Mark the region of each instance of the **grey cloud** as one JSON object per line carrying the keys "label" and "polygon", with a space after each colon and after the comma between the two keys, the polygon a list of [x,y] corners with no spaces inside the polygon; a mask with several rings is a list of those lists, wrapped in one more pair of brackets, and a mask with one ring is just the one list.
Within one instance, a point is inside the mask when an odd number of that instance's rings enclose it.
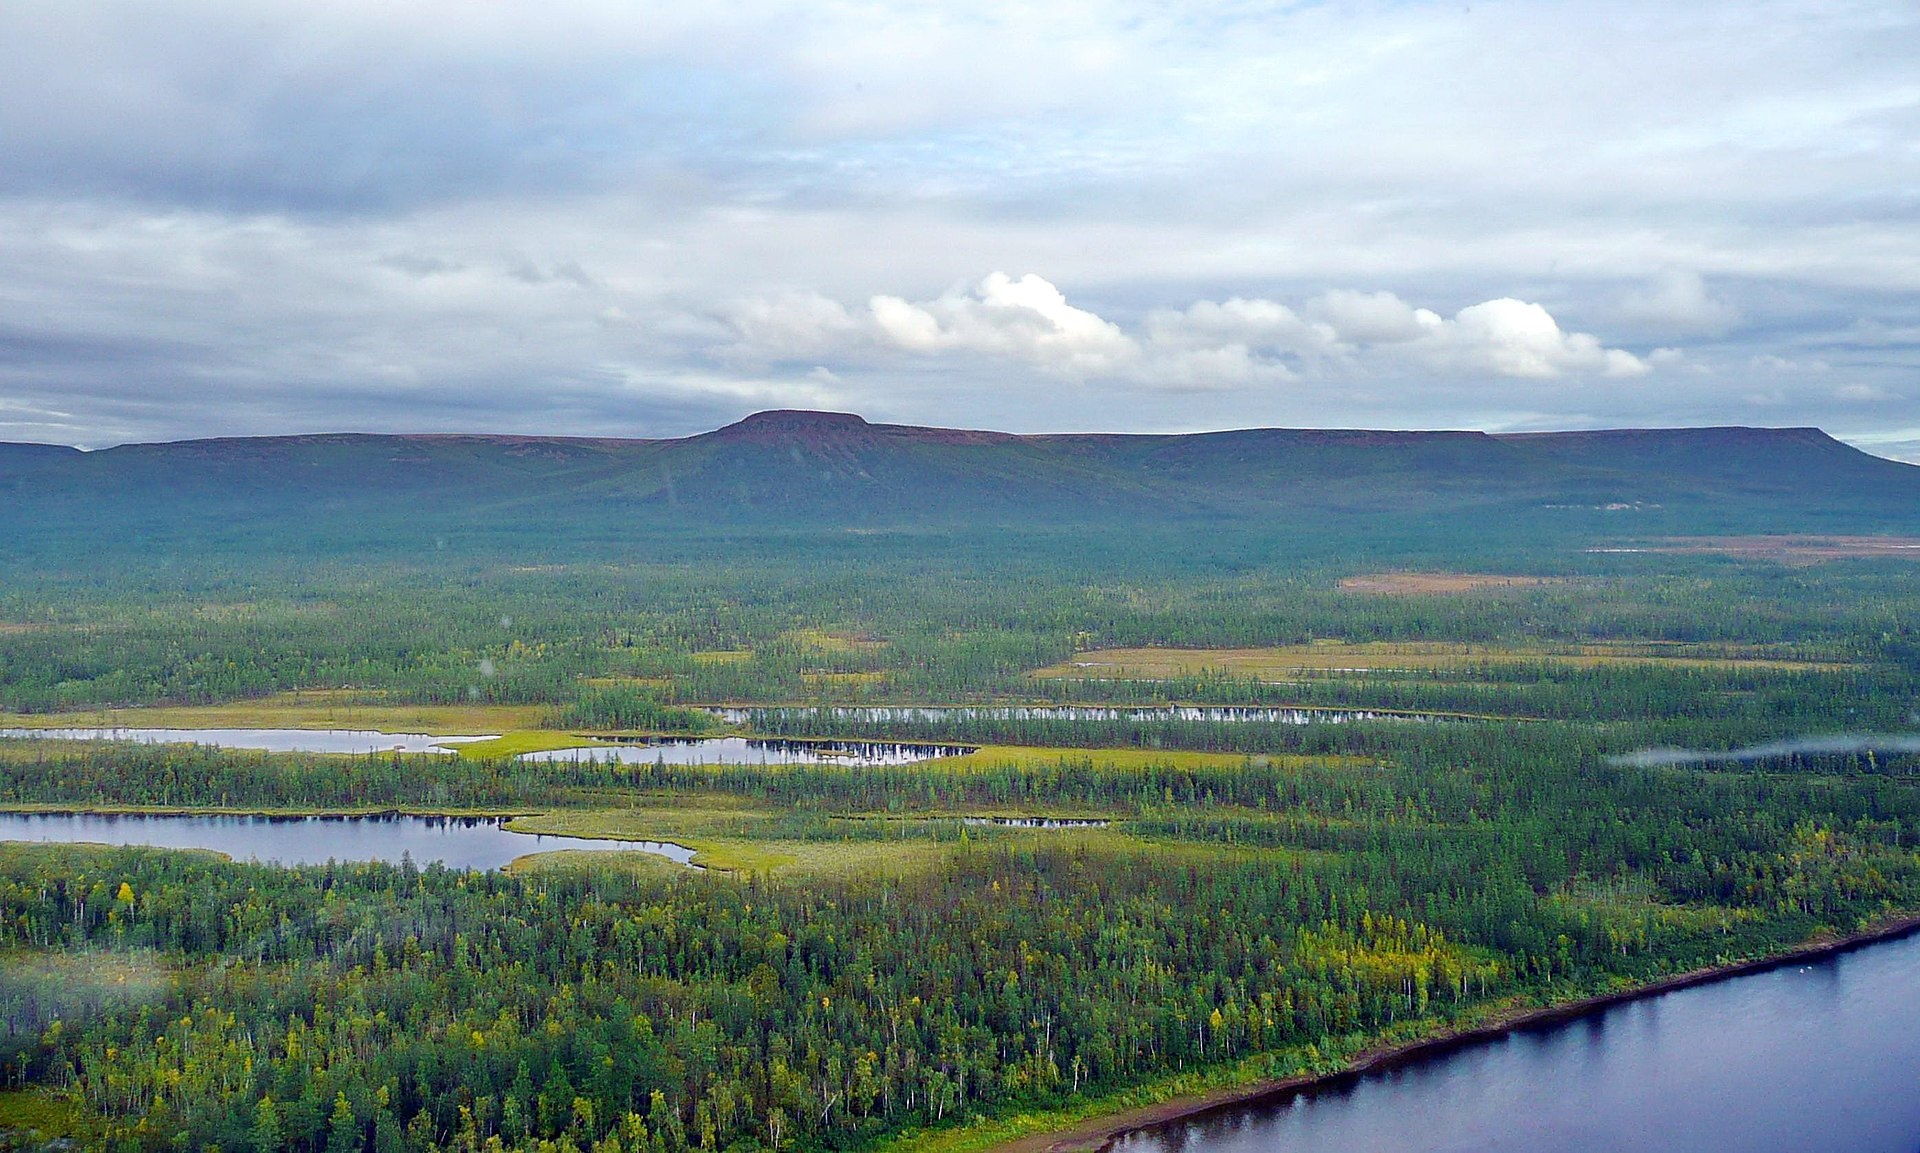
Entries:
{"label": "grey cloud", "polygon": [[[43,414],[40,435],[89,439],[334,425],[648,432],[769,403],[831,403],[897,419],[1031,428],[1272,423],[1540,427],[1603,423],[1820,423],[1862,439],[1920,425],[1913,318],[1920,309],[1920,157],[1907,146],[1920,111],[1909,48],[1920,22],[1911,5],[1571,3],[1283,7],[1112,2],[922,6],[523,4],[302,5],[275,0],[61,5],[30,0],[0,9],[10,63],[0,80],[0,403]],[[1061,299],[1013,304],[980,287],[989,269],[1031,274]]]}

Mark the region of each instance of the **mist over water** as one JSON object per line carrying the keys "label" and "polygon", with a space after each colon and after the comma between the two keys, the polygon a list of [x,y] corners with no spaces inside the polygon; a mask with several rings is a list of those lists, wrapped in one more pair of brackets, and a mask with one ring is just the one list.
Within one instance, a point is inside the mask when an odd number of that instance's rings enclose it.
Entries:
{"label": "mist over water", "polygon": [[1798,755],[1842,755],[1868,753],[1920,753],[1920,734],[1837,734],[1828,736],[1805,737],[1771,742],[1730,750],[1648,749],[1609,758],[1609,763],[1629,767],[1670,767],[1705,764],[1754,762]]}

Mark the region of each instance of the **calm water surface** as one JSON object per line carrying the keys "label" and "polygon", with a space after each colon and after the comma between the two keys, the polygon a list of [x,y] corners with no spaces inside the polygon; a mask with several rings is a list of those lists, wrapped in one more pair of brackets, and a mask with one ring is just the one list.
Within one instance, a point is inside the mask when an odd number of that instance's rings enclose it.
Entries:
{"label": "calm water surface", "polygon": [[757,722],[824,719],[877,723],[939,722],[957,719],[1099,721],[1181,721],[1219,723],[1264,723],[1277,724],[1350,723],[1358,721],[1429,721],[1454,719],[1431,714],[1387,713],[1373,711],[1260,706],[1209,706],[1187,705],[1141,706],[1034,705],[1030,706],[833,706],[716,707],[708,710],[732,724],[753,724]]}
{"label": "calm water surface", "polygon": [[292,866],[377,860],[397,864],[405,853],[421,867],[438,862],[455,869],[494,870],[528,854],[566,850],[640,851],[690,865],[693,850],[670,843],[528,834],[508,831],[500,818],[443,818],[408,816],[302,817],[0,813],[0,841],[136,845],[183,849],[212,849],[239,859]]}
{"label": "calm water surface", "polygon": [[371,730],[229,729],[103,728],[0,728],[0,737],[48,740],[123,741],[147,744],[194,744],[223,748],[278,752],[362,754],[390,751],[408,753],[447,752],[460,743],[493,739],[489,736],[441,736],[417,733],[389,733]]}
{"label": "calm water surface", "polygon": [[1578,1021],[1531,1030],[1278,1104],[1254,1106],[1127,1136],[1116,1145],[1117,1153],[1463,1153],[1491,1150],[1612,1153],[1673,1150],[1688,1153],[1913,1153],[1920,1148],[1920,935],[1807,965],[1787,967],[1623,1005]]}
{"label": "calm water surface", "polygon": [[1039,817],[962,817],[960,823],[971,826],[1055,830],[1089,829],[1109,827],[1110,822],[1102,819],[1055,818]]}
{"label": "calm water surface", "polygon": [[724,738],[607,740],[576,748],[524,754],[522,759],[540,761],[596,760],[626,763],[815,765],[826,764],[867,766],[904,764],[945,756],[965,755],[974,751],[970,746],[915,743],[862,741],[805,741],[728,737]]}

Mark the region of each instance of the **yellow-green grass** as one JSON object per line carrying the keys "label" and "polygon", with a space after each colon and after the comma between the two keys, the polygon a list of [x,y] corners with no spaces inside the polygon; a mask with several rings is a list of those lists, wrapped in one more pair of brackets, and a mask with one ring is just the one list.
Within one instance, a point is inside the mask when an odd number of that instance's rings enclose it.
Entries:
{"label": "yellow-green grass", "polygon": [[540,705],[416,705],[350,702],[328,694],[287,694],[268,698],[206,706],[169,706],[81,710],[48,714],[0,714],[0,727],[35,728],[100,728],[123,727],[203,729],[218,728],[367,729],[453,735],[500,733],[537,727],[547,710]]}
{"label": "yellow-green grass", "polygon": [[[772,813],[684,800],[670,805],[652,805],[615,809],[573,809],[517,818],[507,826],[515,832],[610,839],[666,841],[696,850],[692,863],[718,871],[821,875],[880,871],[894,874],[931,865],[953,846],[924,839],[878,840],[799,839],[760,835],[774,830]],[[598,853],[596,863],[630,863],[641,854]],[[574,861],[584,860],[589,854],[569,854]],[[554,864],[542,856],[525,860]]]}
{"label": "yellow-green grass", "polygon": [[1469,592],[1520,589],[1569,583],[1571,578],[1563,577],[1427,571],[1423,572],[1394,572],[1361,574],[1341,579],[1337,586],[1344,591],[1395,596],[1455,595]]}
{"label": "yellow-green grass", "polygon": [[710,650],[696,652],[689,654],[692,661],[699,664],[717,665],[749,663],[753,660],[755,654],[750,650]]}
{"label": "yellow-green grass", "polygon": [[1504,663],[1551,663],[1587,667],[1630,665],[1695,668],[1840,669],[1846,664],[1785,658],[1751,646],[1707,646],[1660,642],[1614,642],[1556,645],[1509,645],[1450,642],[1329,642],[1253,648],[1117,648],[1080,653],[1067,662],[1034,670],[1033,676],[1056,678],[1132,676],[1150,679],[1220,673],[1261,678],[1283,678],[1314,672],[1449,669]]}
{"label": "yellow-green grass", "polygon": [[1707,904],[1674,905],[1662,901],[1649,878],[1634,876],[1578,881],[1548,900],[1577,916],[1630,924],[1649,918],[1662,925],[1690,932],[1729,932],[1738,925],[1759,920],[1762,916],[1759,910]]}
{"label": "yellow-green grass", "polygon": [[669,794],[653,794],[634,797],[631,803],[619,806],[566,808],[517,817],[506,826],[516,832],[579,837],[670,841],[692,847],[691,840],[751,839],[755,833],[768,829],[776,814],[766,810],[727,803],[729,799]]}
{"label": "yellow-green grass", "polygon": [[35,1149],[63,1138],[75,1143],[75,1148],[86,1148],[101,1137],[101,1122],[73,1098],[37,1088],[0,1091],[0,1149]]}
{"label": "yellow-green grass", "polygon": [[566,731],[527,729],[516,729],[489,740],[465,742],[455,747],[461,756],[471,758],[496,758],[517,756],[522,754],[586,747],[594,743],[588,736]]}
{"label": "yellow-green grass", "polygon": [[[12,870],[24,863],[53,863],[65,872],[76,872],[96,866],[102,857],[125,850],[126,846],[115,846],[97,842],[16,842],[0,841],[0,865]],[[185,849],[155,849],[163,852],[196,854],[216,860],[230,860],[229,855],[206,849],[189,848]]]}
{"label": "yellow-green grass", "polygon": [[[666,841],[695,850],[693,863],[722,872],[762,872],[797,875],[896,874],[930,867],[956,848],[960,835],[972,841],[1044,838],[1048,844],[1075,844],[1112,849],[1150,845],[1115,828],[1050,830],[997,827],[970,828],[948,841],[919,836],[892,838],[798,838],[780,834],[775,812],[744,807],[725,799],[649,796],[642,803],[619,808],[557,810],[513,819],[507,828],[524,833],[609,839]],[[952,813],[931,813],[910,817],[878,813],[854,815],[851,819],[916,821],[957,816]],[[1195,852],[1211,858],[1240,851],[1226,847],[1188,845],[1174,850]],[[1060,816],[1043,808],[1006,815]],[[625,860],[617,854],[596,854],[602,862]]]}
{"label": "yellow-green grass", "polygon": [[877,650],[884,647],[884,643],[850,633],[833,631],[816,628],[801,628],[787,631],[781,635],[783,640],[824,652],[837,653],[846,653]]}
{"label": "yellow-green grass", "polygon": [[811,688],[824,688],[859,685],[868,685],[880,683],[885,679],[886,673],[875,671],[860,671],[856,672],[812,672],[800,674],[802,683]]}

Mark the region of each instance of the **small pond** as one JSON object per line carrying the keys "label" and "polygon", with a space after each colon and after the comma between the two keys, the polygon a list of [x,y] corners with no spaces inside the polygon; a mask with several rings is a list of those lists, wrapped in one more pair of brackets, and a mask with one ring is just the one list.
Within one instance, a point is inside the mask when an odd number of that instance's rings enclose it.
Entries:
{"label": "small pond", "polygon": [[101,728],[0,728],[0,738],[78,741],[121,741],[148,744],[193,744],[229,749],[281,752],[357,754],[392,752],[409,753],[449,752],[458,744],[494,738],[486,735],[445,736],[417,733],[390,733],[371,730],[329,730],[225,728],[194,729],[105,727]]}
{"label": "small pond", "polygon": [[1015,721],[1083,721],[1253,723],[1296,725],[1350,723],[1368,721],[1430,721],[1456,719],[1438,715],[1360,710],[1262,706],[1169,705],[1153,706],[1025,705],[1021,706],[777,706],[758,707],[720,706],[708,710],[729,723],[747,725],[797,721],[824,720],[863,723],[938,723],[957,720]]}
{"label": "small pond", "polygon": [[524,754],[523,759],[541,761],[614,761],[630,764],[651,764],[657,762],[680,765],[730,764],[759,765],[838,765],[867,766],[900,765],[934,758],[967,755],[975,749],[961,745],[847,740],[815,741],[727,737],[723,738],[667,738],[601,739],[583,747]]}
{"label": "small pond", "polygon": [[283,817],[210,815],[0,813],[0,841],[55,843],[90,843],[215,850],[234,858],[289,866],[376,861],[398,863],[405,854],[421,867],[437,862],[453,869],[492,870],[528,854],[570,850],[643,852],[690,866],[694,850],[670,843],[518,833],[505,828],[503,818],[449,818],[396,815]]}
{"label": "small pond", "polygon": [[1057,830],[1107,828],[1111,823],[1103,819],[1051,818],[1035,817],[962,817],[960,823],[971,826],[985,826],[1009,828]]}

